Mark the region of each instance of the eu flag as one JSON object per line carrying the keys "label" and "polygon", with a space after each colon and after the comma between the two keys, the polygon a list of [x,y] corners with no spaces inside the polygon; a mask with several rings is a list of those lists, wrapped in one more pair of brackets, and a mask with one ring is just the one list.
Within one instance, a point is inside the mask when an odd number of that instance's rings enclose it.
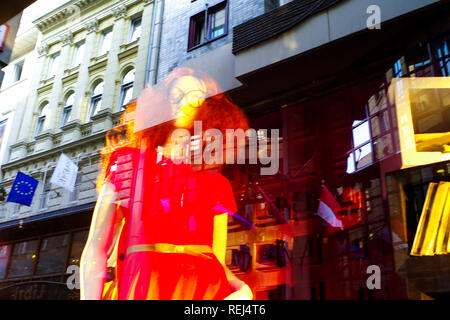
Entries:
{"label": "eu flag", "polygon": [[11,190],[7,198],[7,202],[14,202],[29,206],[30,206],[36,189],[38,184],[37,180],[27,175],[22,173],[19,171],[16,177]]}

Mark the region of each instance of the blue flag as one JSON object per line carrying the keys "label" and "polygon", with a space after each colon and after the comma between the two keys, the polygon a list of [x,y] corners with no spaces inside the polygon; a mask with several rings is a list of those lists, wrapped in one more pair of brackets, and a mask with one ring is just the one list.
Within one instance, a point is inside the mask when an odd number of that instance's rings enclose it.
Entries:
{"label": "blue flag", "polygon": [[10,192],[7,199],[7,202],[14,202],[29,206],[30,206],[36,189],[38,184],[37,180],[27,175],[22,173],[19,171],[16,177]]}

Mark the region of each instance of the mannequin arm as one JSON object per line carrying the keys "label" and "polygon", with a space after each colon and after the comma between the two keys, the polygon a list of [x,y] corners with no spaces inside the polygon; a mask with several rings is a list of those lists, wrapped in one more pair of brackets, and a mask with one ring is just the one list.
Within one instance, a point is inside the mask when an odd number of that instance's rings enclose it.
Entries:
{"label": "mannequin arm", "polygon": [[219,260],[225,268],[227,278],[229,282],[232,292],[229,296],[224,299],[228,300],[253,300],[253,294],[249,286],[235,276],[234,273],[227,268],[225,262],[226,251],[227,237],[227,224],[228,218],[226,213],[220,215],[216,215],[214,218],[213,248],[213,251]]}
{"label": "mannequin arm", "polygon": [[80,266],[80,298],[83,300],[101,300],[107,271],[107,252],[110,246],[113,235],[116,219],[118,218],[115,210],[117,197],[114,186],[110,183],[105,183],[101,188],[97,202],[94,211],[88,238],[81,257]]}

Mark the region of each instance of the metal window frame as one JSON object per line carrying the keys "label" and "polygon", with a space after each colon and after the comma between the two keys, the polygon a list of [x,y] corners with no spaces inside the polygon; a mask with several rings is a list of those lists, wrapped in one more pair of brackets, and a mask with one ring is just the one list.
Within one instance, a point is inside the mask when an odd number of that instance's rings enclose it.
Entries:
{"label": "metal window frame", "polygon": [[139,14],[131,19],[130,24],[130,26],[128,38],[128,43],[130,43],[138,40],[142,37],[140,36],[133,40],[133,36],[135,31],[136,31],[136,22],[138,21],[140,22],[141,30],[142,33],[142,14]]}
{"label": "metal window frame", "polygon": [[[98,55],[101,56],[106,54],[110,51],[112,42],[112,34],[113,30],[112,28],[108,28],[104,30],[103,30],[101,34],[101,37],[100,42]],[[111,39],[108,50],[102,50],[105,48],[103,48],[105,41],[105,39],[108,34],[111,34]]]}
{"label": "metal window frame", "polygon": [[[18,61],[20,62],[15,63],[14,68],[14,82],[17,82],[21,80],[23,71],[24,64],[25,60]],[[20,72],[19,76],[17,76],[19,68],[20,65]]]}
{"label": "metal window frame", "polygon": [[[54,233],[49,233],[41,235],[37,237],[29,237],[22,239],[9,242],[3,245],[9,245],[10,247],[9,253],[7,259],[6,268],[3,277],[0,277],[0,289],[3,289],[3,284],[6,284],[17,281],[24,281],[28,280],[31,281],[44,278],[59,276],[62,282],[66,274],[66,270],[69,265],[70,261],[69,261],[72,250],[74,235],[80,232],[85,232],[89,233],[89,229],[82,227],[58,232]],[[60,272],[45,274],[40,275],[36,274],[37,268],[39,262],[41,245],[43,239],[50,237],[62,235],[67,234],[69,236],[65,254],[63,270]],[[36,256],[36,260],[34,261],[31,275],[14,277],[10,278],[8,276],[11,264],[11,260],[13,251],[15,245],[28,241],[32,241],[33,240],[38,240],[38,244]]]}
{"label": "metal window frame", "polygon": [[[229,1],[225,0],[215,5],[210,8],[206,5],[206,9],[201,11],[190,17],[189,22],[188,44],[187,49],[188,52],[197,48],[224,37],[228,36],[229,22]],[[212,15],[223,9],[225,10],[225,33],[215,38],[211,38],[211,19]],[[199,44],[195,44],[194,40],[198,31],[196,27],[196,22],[201,19],[203,19],[204,26],[205,30],[205,37]]]}
{"label": "metal window frame", "polygon": [[80,61],[77,65],[78,55],[80,51],[80,47],[85,46],[86,46],[86,42],[84,41],[80,41],[75,45],[74,50],[72,62],[72,67],[74,68],[80,65],[81,65],[82,61]]}

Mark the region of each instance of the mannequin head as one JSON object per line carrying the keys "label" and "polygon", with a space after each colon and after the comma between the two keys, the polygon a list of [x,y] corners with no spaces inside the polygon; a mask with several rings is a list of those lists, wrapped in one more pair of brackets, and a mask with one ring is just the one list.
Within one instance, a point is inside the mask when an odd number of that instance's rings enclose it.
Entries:
{"label": "mannequin head", "polygon": [[185,75],[173,80],[168,89],[168,99],[174,120],[174,126],[178,128],[191,128],[199,109],[203,104],[206,98],[207,90],[205,82],[197,77],[190,75]]}

